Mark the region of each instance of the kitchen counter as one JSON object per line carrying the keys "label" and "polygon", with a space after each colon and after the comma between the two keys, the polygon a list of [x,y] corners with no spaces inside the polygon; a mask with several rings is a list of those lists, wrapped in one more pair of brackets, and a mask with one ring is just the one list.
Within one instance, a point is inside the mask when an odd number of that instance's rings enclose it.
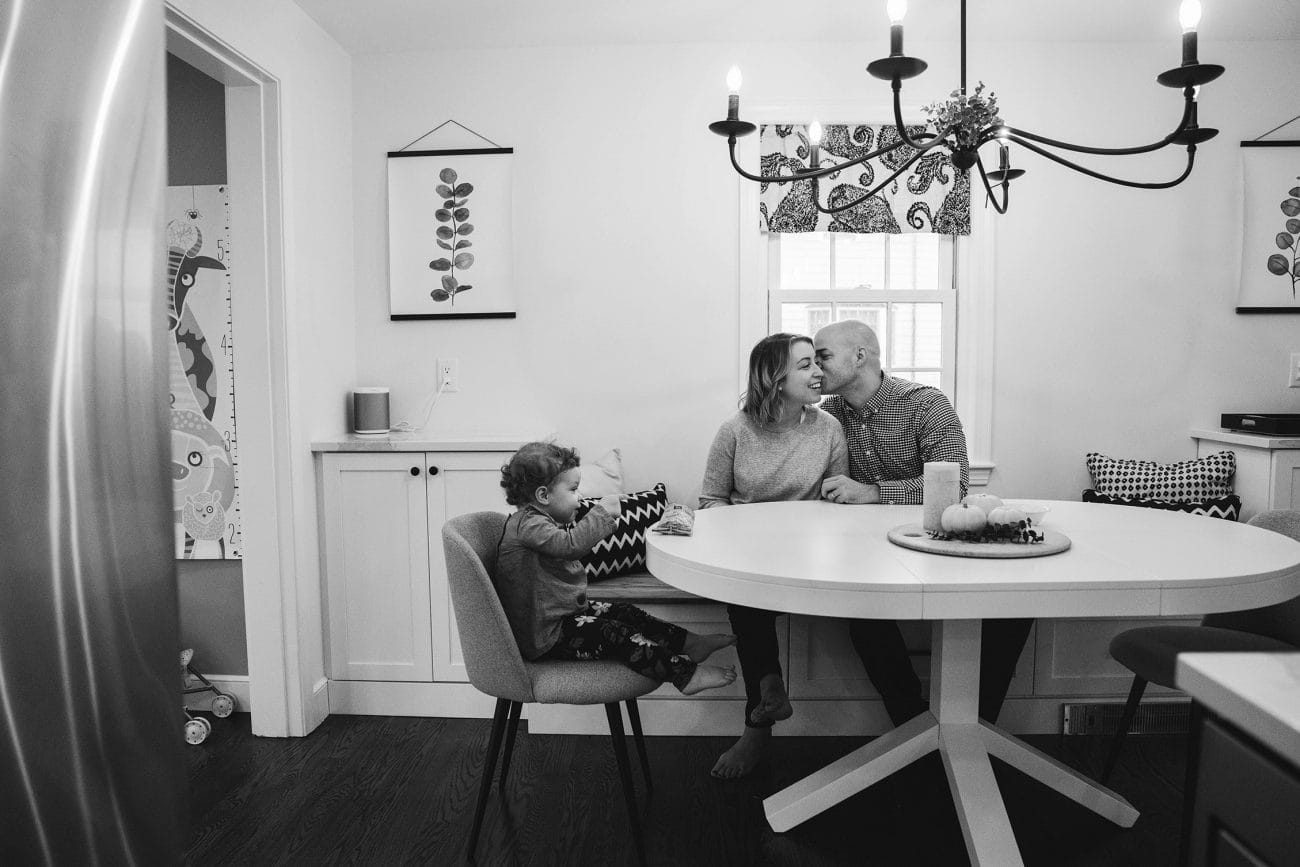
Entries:
{"label": "kitchen counter", "polygon": [[332,438],[316,440],[311,443],[312,452],[513,452],[533,438],[470,434],[439,434],[424,432],[394,432],[384,435],[368,435],[342,434]]}
{"label": "kitchen counter", "polygon": [[1178,656],[1175,679],[1178,687],[1189,694],[1208,710],[1234,725],[1295,765],[1300,766],[1300,652],[1292,653],[1185,653]]}

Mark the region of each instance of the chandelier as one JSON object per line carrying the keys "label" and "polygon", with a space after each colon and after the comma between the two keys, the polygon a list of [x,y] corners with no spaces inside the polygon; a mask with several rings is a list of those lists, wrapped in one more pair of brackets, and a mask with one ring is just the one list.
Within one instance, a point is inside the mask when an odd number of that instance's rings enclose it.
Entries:
{"label": "chandelier", "polygon": [[[1200,0],[1182,0],[1179,16],[1182,27],[1182,64],[1157,75],[1158,84],[1183,91],[1184,108],[1176,129],[1156,142],[1132,147],[1094,147],[1057,140],[1002,123],[993,96],[983,97],[981,85],[968,95],[966,84],[966,0],[961,0],[960,61],[960,88],[947,100],[926,109],[933,117],[923,129],[913,124],[910,132],[903,122],[901,108],[901,81],[920,75],[927,67],[926,61],[903,54],[903,22],[908,0],[887,0],[887,11],[891,21],[889,56],[869,63],[867,70],[873,77],[892,82],[895,141],[864,155],[823,168],[820,153],[822,127],[815,119],[808,128],[809,165],[790,174],[768,176],[752,174],[741,167],[736,158],[736,139],[754,132],[757,126],[739,118],[740,69],[733,67],[728,74],[728,118],[710,124],[708,129],[727,139],[733,169],[746,179],[766,184],[811,181],[814,204],[821,213],[836,213],[856,207],[892,183],[927,152],[938,147],[948,151],[952,165],[964,173],[976,167],[987,194],[999,214],[1007,212],[1010,182],[1026,173],[1010,166],[1009,147],[1012,142],[1031,152],[1090,177],[1118,185],[1146,189],[1166,189],[1183,182],[1192,172],[1197,145],[1216,136],[1219,130],[1197,126],[1197,102],[1200,86],[1219,77],[1225,71],[1221,65],[1199,63],[1197,56],[1197,26],[1201,13]],[[1153,152],[1172,145],[1186,147],[1186,165],[1181,174],[1168,181],[1140,182],[1111,176],[1077,164],[1053,151],[1109,156],[1124,156]],[[910,148],[911,154],[898,169],[858,198],[823,207],[817,181],[901,148]],[[987,171],[979,150],[996,141],[999,168]]]}

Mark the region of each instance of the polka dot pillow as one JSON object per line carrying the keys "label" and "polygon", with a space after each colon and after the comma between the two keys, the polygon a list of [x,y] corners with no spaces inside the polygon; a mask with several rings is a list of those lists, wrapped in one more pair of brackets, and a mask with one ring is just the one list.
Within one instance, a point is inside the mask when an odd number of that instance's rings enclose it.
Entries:
{"label": "polka dot pillow", "polygon": [[1236,455],[1230,451],[1221,451],[1201,458],[1166,464],[1140,460],[1112,458],[1095,452],[1086,454],[1086,462],[1097,493],[1113,497],[1152,499],[1173,502],[1198,502],[1231,495]]}
{"label": "polka dot pillow", "polygon": [[[621,514],[617,520],[614,532],[596,544],[590,553],[580,559],[585,569],[588,581],[597,581],[633,572],[644,571],[646,562],[646,530],[663,516],[667,502],[665,484],[659,483],[652,489],[621,495]],[[598,498],[580,500],[579,516],[596,503]]]}

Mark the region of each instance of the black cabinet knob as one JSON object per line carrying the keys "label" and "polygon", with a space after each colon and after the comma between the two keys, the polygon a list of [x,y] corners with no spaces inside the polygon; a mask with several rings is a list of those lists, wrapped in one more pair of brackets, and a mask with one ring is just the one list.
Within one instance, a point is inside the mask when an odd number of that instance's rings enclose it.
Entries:
{"label": "black cabinet knob", "polygon": [[427,469],[430,475],[437,475],[439,472],[439,468],[435,466],[431,466]]}
{"label": "black cabinet knob", "polygon": [[419,467],[412,467],[410,471],[412,476],[419,476]]}

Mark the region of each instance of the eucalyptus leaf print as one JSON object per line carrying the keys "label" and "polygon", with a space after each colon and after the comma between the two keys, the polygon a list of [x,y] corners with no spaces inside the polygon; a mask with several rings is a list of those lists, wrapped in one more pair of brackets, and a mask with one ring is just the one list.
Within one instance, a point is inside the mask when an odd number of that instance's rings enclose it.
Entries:
{"label": "eucalyptus leaf print", "polygon": [[1293,298],[1297,296],[1297,288],[1300,284],[1300,225],[1300,185],[1288,190],[1288,197],[1281,202],[1280,209],[1287,218],[1284,231],[1277,233],[1274,239],[1276,247],[1285,252],[1270,255],[1267,260],[1267,270],[1274,275],[1290,278]]}
{"label": "eucalyptus leaf print", "polygon": [[439,249],[448,251],[447,255],[430,261],[429,268],[442,274],[439,287],[429,293],[435,302],[449,301],[454,308],[456,295],[471,289],[472,285],[460,282],[467,270],[473,266],[476,257],[466,249],[474,245],[468,237],[474,230],[473,224],[468,222],[470,215],[468,199],[475,189],[471,183],[460,181],[456,171],[448,166],[439,172],[440,183],[434,188],[437,195],[442,198],[442,206],[436,210],[434,215],[439,225],[435,231],[435,243]]}

